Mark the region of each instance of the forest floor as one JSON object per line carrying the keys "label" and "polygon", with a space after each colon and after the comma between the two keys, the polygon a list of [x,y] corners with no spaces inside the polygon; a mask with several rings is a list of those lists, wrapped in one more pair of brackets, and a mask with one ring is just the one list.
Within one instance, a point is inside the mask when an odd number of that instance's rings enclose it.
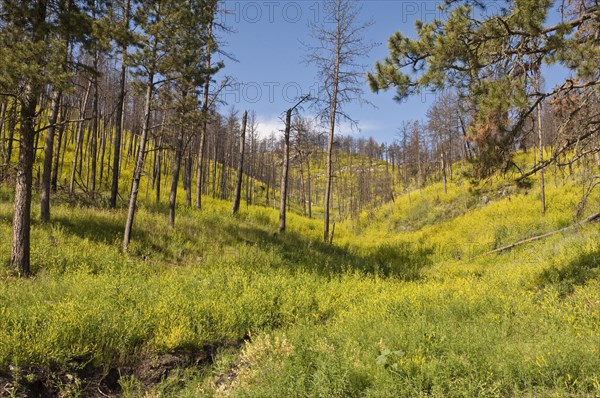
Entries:
{"label": "forest floor", "polygon": [[[519,396],[592,397],[600,395],[600,226],[592,222],[496,255],[485,253],[513,242],[563,228],[600,211],[599,190],[581,204],[586,182],[585,175],[548,174],[547,179],[547,214],[540,215],[539,190],[533,178],[529,187],[517,186],[501,176],[476,184],[455,176],[445,193],[440,182],[396,195],[395,201],[347,221],[337,221],[333,246],[321,243],[322,221],[289,214],[286,234],[276,234],[278,215],[274,209],[242,205],[241,214],[230,216],[230,203],[206,198],[202,212],[179,206],[175,228],[168,227],[168,207],[143,202],[136,217],[132,244],[127,255],[119,251],[126,210],[107,211],[92,204],[83,205],[63,193],[54,197],[51,223],[34,222],[32,229],[32,279],[18,279],[4,266],[0,275],[0,396],[249,397],[508,397]],[[9,258],[13,191],[0,187],[0,258]]]}

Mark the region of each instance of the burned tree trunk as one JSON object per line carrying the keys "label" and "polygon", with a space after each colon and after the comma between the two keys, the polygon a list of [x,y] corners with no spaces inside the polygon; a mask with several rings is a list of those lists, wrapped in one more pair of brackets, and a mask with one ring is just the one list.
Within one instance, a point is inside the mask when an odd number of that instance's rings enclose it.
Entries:
{"label": "burned tree trunk", "polygon": [[54,138],[58,117],[60,110],[60,105],[63,92],[57,91],[52,98],[51,113],[49,120],[49,125],[45,140],[45,146],[42,178],[41,183],[41,219],[44,223],[50,220],[50,202],[51,180],[51,172],[53,160]]}
{"label": "burned tree trunk", "polygon": [[243,168],[245,149],[245,138],[247,122],[248,113],[246,110],[243,115],[241,132],[239,146],[239,161],[237,173],[237,177],[232,212],[234,215],[238,212],[240,204],[242,180],[243,180]]}
{"label": "burned tree trunk", "polygon": [[281,179],[280,198],[279,233],[285,232],[286,227],[286,207],[288,184],[289,160],[289,147],[291,124],[291,117],[292,109],[289,109],[286,113],[286,117],[284,137],[284,147],[282,171]]}

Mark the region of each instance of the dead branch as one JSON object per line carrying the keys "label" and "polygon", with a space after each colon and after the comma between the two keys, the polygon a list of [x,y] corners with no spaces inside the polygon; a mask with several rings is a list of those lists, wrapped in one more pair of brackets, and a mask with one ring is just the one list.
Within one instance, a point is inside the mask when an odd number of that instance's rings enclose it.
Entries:
{"label": "dead branch", "polygon": [[600,213],[596,213],[588,217],[582,221],[560,229],[540,235],[528,238],[508,245],[488,252],[475,257],[476,258],[492,254],[496,254],[504,252],[509,250],[515,247],[555,235],[585,224],[600,220]]}

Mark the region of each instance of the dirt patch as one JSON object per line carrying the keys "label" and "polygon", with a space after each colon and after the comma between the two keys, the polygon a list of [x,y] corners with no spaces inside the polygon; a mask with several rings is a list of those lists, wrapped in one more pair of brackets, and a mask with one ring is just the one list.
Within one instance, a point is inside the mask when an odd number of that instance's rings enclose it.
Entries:
{"label": "dirt patch", "polygon": [[149,388],[167,378],[172,372],[176,372],[186,368],[203,368],[211,365],[219,349],[226,348],[232,348],[239,349],[248,337],[239,340],[207,345],[196,351],[179,351],[168,353],[147,355],[142,358],[113,366],[109,368],[93,366],[82,360],[73,361],[67,366],[50,365],[46,367],[32,366],[21,368],[12,367],[0,372],[0,397],[35,398],[55,398],[74,395],[95,398],[118,397],[122,395],[122,382],[125,378],[134,380],[144,390]]}

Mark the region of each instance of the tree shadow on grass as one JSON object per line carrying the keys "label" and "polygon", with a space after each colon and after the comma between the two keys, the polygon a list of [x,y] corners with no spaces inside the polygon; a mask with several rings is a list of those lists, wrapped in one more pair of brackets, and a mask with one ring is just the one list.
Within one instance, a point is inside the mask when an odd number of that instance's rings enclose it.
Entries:
{"label": "tree shadow on grass", "polygon": [[77,236],[83,239],[88,239],[95,242],[109,244],[114,243],[115,239],[121,236],[122,238],[124,226],[115,221],[95,216],[86,220],[83,220],[78,217],[74,219],[64,216],[54,216],[51,222],[59,226],[69,233]]}
{"label": "tree shadow on grass", "polygon": [[[61,227],[66,233],[101,244],[112,245],[120,245],[123,238],[124,228],[124,224],[118,220],[96,216],[83,220],[78,217],[73,219],[66,216],[56,216],[52,218],[52,223]],[[142,225],[132,230],[132,242],[139,243],[140,250],[144,252],[159,252],[163,249],[157,241],[151,237],[149,232]]]}
{"label": "tree shadow on grass", "polygon": [[[256,246],[265,251],[274,251],[283,261],[274,263],[292,270],[304,270],[330,276],[348,272],[356,272],[384,277],[394,277],[406,280],[415,280],[420,278],[423,270],[432,264],[432,249],[409,242],[381,245],[368,249],[362,249],[326,244],[315,239],[310,239],[298,233],[289,231],[283,234],[273,234],[264,228],[218,216],[212,217],[208,215],[192,224],[185,223],[186,227],[175,229],[180,233],[188,229],[177,241],[196,241],[196,237],[203,236],[214,247],[236,246],[242,244]],[[123,223],[111,214],[101,214],[85,219],[80,216],[76,217],[61,214],[53,217],[52,224],[57,225],[69,234],[98,243],[109,245],[120,244],[123,234]],[[187,255],[202,255],[207,248],[200,244],[182,248],[185,253],[171,256],[169,249],[180,243],[170,243],[173,238],[168,231],[155,231],[156,226],[148,225],[141,225],[134,229],[132,239],[135,247],[131,254],[145,256],[161,255],[176,262]]]}
{"label": "tree shadow on grass", "polygon": [[572,294],[576,286],[580,286],[584,285],[591,279],[600,275],[600,244],[594,250],[582,253],[571,261],[563,265],[555,265],[543,271],[539,277],[539,283],[542,288],[552,285],[556,287],[562,297]]}
{"label": "tree shadow on grass", "polygon": [[342,247],[308,239],[294,232],[286,232],[282,234],[273,234],[261,229],[252,227],[231,225],[225,228],[226,233],[236,240],[251,245],[256,245],[264,249],[275,249],[284,261],[284,266],[295,269],[301,269],[329,276],[343,273],[356,271],[369,275],[377,275],[383,277],[395,277],[405,280],[416,280],[420,278],[423,270],[432,264],[433,249],[418,246],[408,242],[403,242],[396,244],[384,244],[363,252],[346,247]]}

